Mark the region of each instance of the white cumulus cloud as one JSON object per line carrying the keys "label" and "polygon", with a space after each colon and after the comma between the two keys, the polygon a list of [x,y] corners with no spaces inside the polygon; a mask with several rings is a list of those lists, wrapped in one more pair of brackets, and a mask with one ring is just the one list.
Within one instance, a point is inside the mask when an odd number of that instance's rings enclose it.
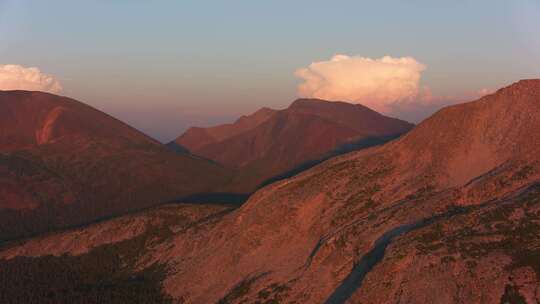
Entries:
{"label": "white cumulus cloud", "polygon": [[295,74],[304,81],[298,87],[298,93],[301,97],[316,98],[337,101],[344,101],[362,104],[383,113],[390,113],[396,104],[429,103],[432,98],[429,88],[420,88],[421,74],[427,67],[412,57],[395,58],[388,56],[378,59],[374,59],[358,56],[336,55],[327,61],[312,62],[307,68],[298,69]]}
{"label": "white cumulus cloud", "polygon": [[38,68],[32,67],[28,68],[18,65],[9,64],[7,65],[0,65],[0,90],[17,90],[40,91],[53,93],[57,93],[61,91],[62,87],[58,80],[53,77],[53,76],[42,73]]}

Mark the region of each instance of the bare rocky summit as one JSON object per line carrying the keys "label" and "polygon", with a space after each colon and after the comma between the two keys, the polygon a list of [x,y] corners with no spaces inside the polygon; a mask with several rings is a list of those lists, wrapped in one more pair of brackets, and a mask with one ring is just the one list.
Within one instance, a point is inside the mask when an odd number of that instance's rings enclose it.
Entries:
{"label": "bare rocky summit", "polygon": [[269,179],[286,174],[290,171],[299,172],[298,168],[341,153],[382,143],[395,138],[411,129],[413,125],[404,121],[384,116],[366,107],[343,102],[333,102],[315,99],[297,99],[287,109],[281,110],[261,109],[251,115],[242,117],[233,124],[228,124],[205,129],[201,128],[191,128],[178,138],[174,143],[184,146],[194,154],[237,170],[232,189],[238,192],[250,192]]}
{"label": "bare rocky summit", "polygon": [[210,191],[223,185],[230,178],[229,172],[220,166],[190,155],[174,153],[158,142],[108,115],[75,100],[41,92],[11,91],[0,92],[0,241],[29,235],[63,227],[77,225],[163,203],[185,196]]}

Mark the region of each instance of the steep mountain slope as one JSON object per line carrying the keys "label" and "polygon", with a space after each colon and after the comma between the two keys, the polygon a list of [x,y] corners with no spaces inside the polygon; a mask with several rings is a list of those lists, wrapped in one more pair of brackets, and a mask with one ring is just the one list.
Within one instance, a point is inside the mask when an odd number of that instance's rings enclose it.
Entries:
{"label": "steep mountain slope", "polygon": [[263,108],[250,115],[240,117],[238,120],[231,124],[226,124],[208,128],[193,127],[189,129],[183,134],[177,138],[174,142],[182,146],[195,153],[202,148],[210,144],[216,143],[250,130],[258,126],[272,116],[277,111],[267,108]]}
{"label": "steep mountain slope", "polygon": [[[275,183],[258,191],[239,209],[218,214],[210,220],[172,233],[148,243],[136,258],[139,270],[151,270],[157,267],[166,267],[160,278],[165,294],[182,303],[400,303],[536,303],[540,284],[540,233],[540,109],[540,79],[519,82],[476,101],[443,109],[401,138],[385,145],[333,158],[292,178]],[[27,269],[54,251],[37,246],[42,238],[13,245],[0,253],[4,269],[11,269],[24,260]],[[59,244],[77,236],[73,233],[49,236],[48,243]],[[68,248],[61,252],[76,257],[80,254]],[[20,256],[34,257],[33,263]]]}
{"label": "steep mountain slope", "polygon": [[72,99],[39,92],[8,91],[0,93],[0,240],[27,235],[55,228],[85,223],[96,219],[150,206],[184,196],[211,190],[228,179],[228,173],[220,166],[186,154],[176,154],[140,132],[105,114]]}
{"label": "steep mountain slope", "polygon": [[[399,140],[381,147],[336,158],[291,179],[274,184],[258,192],[236,213],[226,218],[216,226],[214,233],[208,233],[206,242],[212,246],[191,254],[186,236],[175,240],[175,249],[162,262],[175,256],[182,256],[184,261],[176,269],[178,273],[165,279],[165,289],[177,297],[184,297],[200,303],[225,299],[235,302],[247,298],[251,302],[278,297],[287,301],[342,303],[351,297],[355,299],[367,292],[361,284],[364,274],[379,286],[409,286],[410,302],[429,303],[453,303],[455,298],[468,303],[476,302],[466,292],[461,294],[423,282],[424,290],[413,290],[422,286],[417,280],[387,281],[389,273],[382,279],[368,272],[377,256],[376,248],[392,237],[398,237],[416,229],[431,229],[448,221],[471,217],[475,205],[482,212],[489,212],[481,206],[494,208],[508,196],[520,197],[519,193],[540,181],[540,134],[533,131],[540,129],[540,81],[522,81],[475,102],[443,109]],[[509,280],[508,270],[502,265],[494,274],[500,281],[481,291],[485,300],[491,295],[499,300],[508,285],[514,286]],[[472,283],[473,277],[459,277],[447,270],[446,275],[455,279],[454,283],[446,277],[445,282],[478,294]],[[539,261],[534,251],[523,251],[521,267],[533,271]],[[367,302],[390,303],[406,300],[395,294],[393,298],[378,298],[374,291]],[[537,248],[538,238],[528,238],[522,244],[523,248]],[[400,254],[403,263],[410,262],[413,252],[405,251]],[[438,298],[421,298],[430,295],[425,289],[437,291]],[[394,268],[407,273],[407,264],[397,264]],[[506,264],[516,263],[511,256],[505,255]],[[211,278],[201,275],[211,270],[217,274]],[[216,233],[225,229],[243,233]],[[532,202],[537,203],[538,192],[534,191]],[[481,241],[472,239],[471,243],[481,246]],[[221,257],[215,257],[211,252],[222,252]],[[489,273],[479,269],[478,277]],[[509,221],[518,228],[519,222]]]}
{"label": "steep mountain slope", "polygon": [[[228,131],[226,137],[212,136],[215,140],[194,146],[188,139],[195,136],[194,128],[179,138],[176,142],[185,146],[195,154],[218,162],[226,166],[239,168],[239,173],[234,184],[239,186],[238,191],[253,190],[263,181],[291,170],[307,162],[329,157],[344,145],[369,145],[371,139],[375,144],[388,140],[408,131],[414,126],[401,120],[386,117],[363,106],[340,102],[330,102],[312,99],[298,99],[289,108],[279,111],[261,110],[250,116],[240,119],[236,124],[206,129],[197,129],[201,132],[210,133],[240,125],[240,121],[250,121],[249,128],[237,127],[235,132]],[[198,138],[205,138],[201,133],[197,133]]]}
{"label": "steep mountain slope", "polygon": [[[161,283],[166,269],[160,265],[142,268],[137,265],[139,259],[147,248],[151,247],[174,234],[179,234],[186,229],[199,227],[231,211],[231,206],[175,204],[157,207],[145,211],[90,225],[86,227],[53,234],[27,242],[21,247],[14,246],[6,252],[10,260],[0,260],[0,303],[169,303],[170,299],[161,290]],[[35,250],[51,254],[43,257],[31,257]],[[30,257],[22,257],[28,253]]]}
{"label": "steep mountain slope", "polygon": [[[169,254],[155,252],[156,261],[174,266],[164,283],[165,290],[175,297],[181,297],[197,303],[213,302],[221,299],[231,303],[272,299],[280,299],[284,302],[337,303],[371,294],[367,302],[382,303],[406,301],[424,303],[453,303],[455,298],[468,303],[482,303],[469,294],[474,293],[481,299],[496,303],[503,297],[507,285],[525,290],[525,286],[509,280],[512,270],[504,265],[518,265],[529,273],[534,272],[539,262],[535,249],[539,245],[538,238],[522,238],[519,261],[508,252],[500,251],[502,264],[495,270],[477,269],[477,277],[497,277],[487,289],[475,290],[474,276],[461,277],[447,268],[440,268],[441,280],[455,287],[449,289],[412,280],[377,275],[368,271],[372,268],[377,269],[377,246],[392,238],[408,237],[420,229],[437,230],[438,225],[447,226],[447,222],[469,219],[474,223],[474,213],[487,214],[510,198],[517,205],[529,193],[532,206],[519,218],[509,218],[504,230],[519,229],[522,219],[536,225],[535,205],[538,201],[538,191],[534,187],[540,180],[540,133],[534,130],[540,130],[540,80],[520,82],[474,102],[444,109],[398,140],[383,146],[335,158],[291,179],[276,183],[259,191],[236,212],[227,216],[206,234],[174,238]],[[396,294],[391,299],[379,297],[361,284],[363,275],[375,285],[407,289],[408,299]],[[415,253],[404,249],[400,253],[402,264],[391,266],[406,273]],[[480,239],[467,239],[468,235],[456,233],[456,237],[477,247],[483,244]],[[202,248],[193,248],[194,236],[199,244],[210,244]],[[493,218],[486,224],[495,227],[498,219]],[[430,258],[438,262],[438,252],[432,252]],[[531,285],[538,286],[539,280],[533,276]],[[471,258],[454,255],[465,263]],[[492,240],[504,239],[493,232]],[[490,261],[484,260],[477,265],[485,265]],[[492,250],[497,254],[498,248],[493,244]],[[438,291],[432,294],[424,289]],[[477,228],[485,223],[478,221]],[[423,276],[429,280],[429,272]]]}

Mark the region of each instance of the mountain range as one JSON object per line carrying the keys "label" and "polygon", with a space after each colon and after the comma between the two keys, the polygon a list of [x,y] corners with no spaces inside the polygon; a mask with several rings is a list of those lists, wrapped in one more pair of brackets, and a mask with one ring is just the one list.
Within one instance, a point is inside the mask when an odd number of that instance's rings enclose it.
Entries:
{"label": "mountain range", "polygon": [[300,171],[323,160],[342,153],[383,143],[411,130],[414,125],[401,120],[384,116],[366,107],[343,102],[332,102],[315,99],[299,99],[283,110],[275,110],[263,108],[248,116],[243,116],[233,123],[207,128],[190,128],[173,142],[188,149],[191,153],[214,161],[238,172],[235,179],[236,191],[249,193],[265,182]]}
{"label": "mountain range", "polygon": [[230,172],[215,163],[186,154],[176,154],[161,144],[131,127],[103,113],[75,100],[40,92],[8,91],[0,93],[0,197],[0,240],[16,238],[59,228],[81,224],[174,200],[178,198],[202,192],[207,192],[230,179]]}
{"label": "mountain range", "polygon": [[[126,148],[119,143],[129,142],[130,150],[141,145],[156,155],[175,156],[217,170],[213,179],[226,178],[232,185],[243,178],[241,172],[258,165],[260,180],[282,173],[306,161],[329,158],[313,167],[259,189],[241,206],[202,204],[177,204],[163,205],[83,226],[7,243],[0,250],[0,302],[71,303],[83,298],[85,302],[151,303],[537,303],[540,283],[540,91],[540,80],[523,80],[474,101],[444,108],[401,136],[384,144],[337,156],[331,153],[340,147],[372,137],[395,137],[411,128],[410,124],[385,117],[361,106],[312,100],[298,100],[285,110],[278,111],[263,109],[232,124],[206,129],[190,129],[174,142],[191,152],[173,152],[114,120],[123,135],[108,146]],[[82,129],[47,129],[49,119],[40,119],[21,136],[2,125],[4,149],[9,174],[31,178],[29,184],[43,187],[58,184],[51,181],[59,175],[35,175],[10,165],[12,155],[31,155],[24,159],[39,159],[39,172],[60,163],[51,151],[86,151],[79,142],[79,133],[87,144],[90,137],[84,135],[91,125]],[[68,168],[86,168],[86,158],[68,152]],[[71,192],[49,188],[50,197],[71,197],[57,195]],[[58,116],[50,107],[40,117]],[[125,168],[115,157],[115,173]],[[147,171],[143,168],[130,172],[131,178]],[[3,205],[13,209],[22,199]],[[8,92],[13,96],[42,93]],[[362,113],[362,122],[354,118],[355,113]],[[18,102],[28,101],[28,97],[19,97]],[[156,175],[166,168],[151,170]],[[6,96],[0,104],[10,104]],[[26,209],[36,203],[24,203]],[[68,134],[65,141],[58,134]],[[302,135],[297,130],[309,131]]]}
{"label": "mountain range", "polygon": [[[0,241],[18,238],[93,222],[173,201],[235,203],[241,202],[265,180],[283,173],[297,165],[329,155],[342,144],[371,136],[378,139],[372,144],[380,144],[388,135],[395,136],[409,130],[410,124],[383,116],[362,106],[322,101],[296,101],[289,109],[281,111],[262,109],[253,115],[242,117],[233,124],[206,129],[191,129],[173,145],[166,146],[108,115],[73,99],[40,92],[9,91],[0,93],[0,192]],[[249,159],[244,167],[238,162],[245,158]],[[215,142],[208,143],[210,136]]]}

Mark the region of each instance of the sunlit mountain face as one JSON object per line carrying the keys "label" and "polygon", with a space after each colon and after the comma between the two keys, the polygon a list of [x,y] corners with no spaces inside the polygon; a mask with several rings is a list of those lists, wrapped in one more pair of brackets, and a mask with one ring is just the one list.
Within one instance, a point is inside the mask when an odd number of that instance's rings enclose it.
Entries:
{"label": "sunlit mountain face", "polygon": [[[2,299],[9,302],[52,297],[62,302],[74,299],[102,299],[107,302],[128,301],[172,302],[177,301],[234,303],[259,301],[263,299],[288,302],[365,303],[396,303],[404,298],[423,303],[443,298],[493,302],[531,299],[537,282],[538,213],[540,174],[540,134],[529,131],[540,129],[540,80],[524,80],[475,101],[446,108],[426,120],[404,135],[385,144],[334,157],[312,168],[258,190],[243,205],[177,202],[89,223],[55,232],[56,226],[48,226],[48,234],[14,242],[4,242],[0,254],[4,281]],[[17,205],[17,194],[31,187],[64,185],[71,177],[45,161],[32,166],[39,155],[34,149],[52,151],[65,140],[88,144],[88,138],[77,132],[76,138],[54,124],[46,137],[40,128],[37,137],[20,137],[24,147],[11,147],[4,154],[4,166],[15,179],[6,189],[21,189],[4,208],[13,215],[47,219],[47,215],[36,213],[44,202]],[[185,152],[168,150],[113,119],[118,126],[111,125],[106,130],[125,130],[121,140],[104,142],[106,147],[128,144],[133,149],[142,149],[154,161],[167,154],[168,161],[189,159],[207,170],[223,167]],[[98,116],[103,114],[74,101],[40,93],[13,92],[8,96],[34,96],[29,99],[62,101],[65,108],[80,107]],[[290,107],[307,106],[328,106],[324,101],[298,101]],[[67,201],[59,207],[85,209],[80,203]],[[55,196],[67,193],[50,191],[49,196],[52,202]],[[45,126],[53,114],[45,111]],[[109,158],[103,151],[94,158]],[[145,190],[158,193],[156,185]],[[51,282],[47,275],[59,272]],[[432,289],[433,284],[440,286],[438,292]],[[135,146],[130,140],[142,140]],[[456,291],[469,290],[457,296]],[[22,227],[18,221],[12,227]],[[213,171],[212,178],[220,177]]]}
{"label": "sunlit mountain face", "polygon": [[243,116],[234,123],[204,129],[200,128],[190,128],[172,143],[185,147],[192,153],[239,171],[234,183],[238,191],[251,191],[269,183],[295,174],[333,156],[381,144],[396,138],[410,130],[414,126],[407,122],[387,117],[363,106],[340,102],[332,102],[315,99],[299,99],[283,110],[274,110],[263,108],[248,116]]}

